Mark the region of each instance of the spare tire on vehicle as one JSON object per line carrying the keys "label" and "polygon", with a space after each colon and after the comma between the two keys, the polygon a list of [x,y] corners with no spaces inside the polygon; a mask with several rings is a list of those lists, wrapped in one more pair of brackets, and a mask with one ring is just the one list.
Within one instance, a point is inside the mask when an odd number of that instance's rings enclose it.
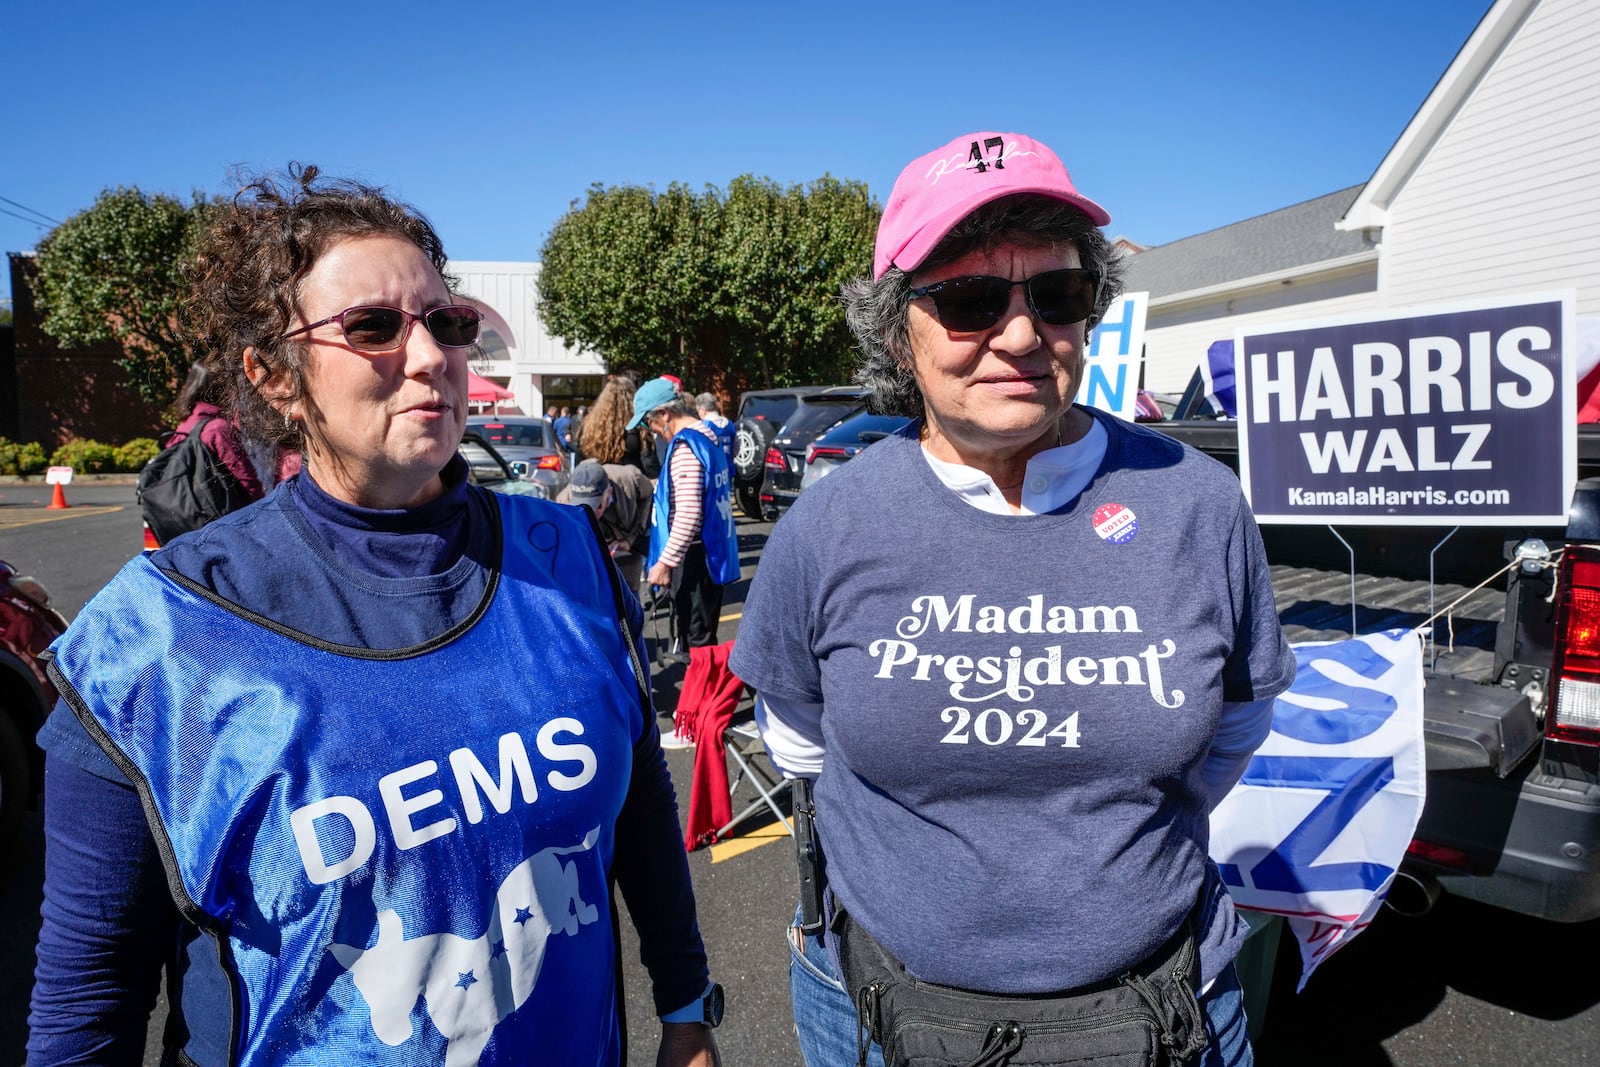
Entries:
{"label": "spare tire on vehicle", "polygon": [[745,418],[738,423],[735,435],[734,469],[738,480],[744,482],[759,482],[763,476],[765,457],[772,441],[777,435],[777,428],[764,419]]}

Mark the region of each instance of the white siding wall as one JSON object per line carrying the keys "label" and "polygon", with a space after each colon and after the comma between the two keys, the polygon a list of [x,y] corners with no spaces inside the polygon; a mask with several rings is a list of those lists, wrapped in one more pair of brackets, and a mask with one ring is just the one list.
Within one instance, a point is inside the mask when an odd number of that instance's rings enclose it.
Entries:
{"label": "white siding wall", "polygon": [[1204,301],[1172,306],[1156,301],[1147,316],[1145,343],[1145,388],[1157,392],[1182,392],[1214,341],[1232,338],[1235,329],[1368,311],[1377,306],[1375,264],[1354,275],[1235,292]]}
{"label": "white siding wall", "polygon": [[1381,288],[1385,305],[1396,307],[1576,287],[1579,313],[1600,313],[1600,4],[1592,0],[1544,0],[1535,5],[1396,195],[1383,236]]}
{"label": "white siding wall", "polygon": [[447,270],[458,278],[461,291],[497,311],[515,337],[507,339],[511,358],[474,363],[473,369],[488,378],[507,380],[515,396],[515,404],[528,414],[542,413],[544,406],[541,384],[544,375],[597,375],[605,372],[597,355],[564,345],[546,332],[537,310],[537,286],[540,264],[525,262],[451,261]]}
{"label": "white siding wall", "polygon": [[1531,10],[1401,186],[1388,210],[1377,274],[1295,284],[1281,289],[1242,289],[1202,301],[1153,303],[1147,323],[1145,387],[1170,393],[1183,389],[1211,342],[1231,336],[1238,326],[1286,324],[1303,319],[1571,288],[1577,289],[1579,315],[1600,315],[1600,0],[1540,0]]}

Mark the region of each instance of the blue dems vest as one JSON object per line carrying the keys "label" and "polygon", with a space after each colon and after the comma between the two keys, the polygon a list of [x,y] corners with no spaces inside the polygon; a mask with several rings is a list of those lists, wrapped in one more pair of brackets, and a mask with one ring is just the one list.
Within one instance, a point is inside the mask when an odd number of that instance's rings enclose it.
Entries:
{"label": "blue dems vest", "polygon": [[[701,537],[706,549],[708,571],[717,584],[726,584],[739,580],[740,566],[731,497],[732,475],[728,461],[722,450],[697,429],[689,427],[676,434],[667,448],[668,464],[673,448],[680,442],[686,444],[702,465],[702,526]],[[653,567],[665,547],[669,531],[671,492],[669,471],[665,465],[656,486],[648,565]]]}
{"label": "blue dems vest", "polygon": [[736,450],[736,430],[734,425],[726,419],[720,423],[715,423],[708,420],[702,420],[706,426],[716,434],[718,444],[722,449],[731,466]]}
{"label": "blue dems vest", "polygon": [[232,1064],[617,1064],[620,1050],[610,885],[614,825],[630,782],[633,746],[648,724],[610,573],[584,512],[525,497],[500,497],[503,548],[500,572],[472,620],[420,648],[383,652],[321,644],[212,600],[137,557],[91,602],[56,646],[53,672],[69,705],[141,791],[180,911],[215,938],[234,993]]}

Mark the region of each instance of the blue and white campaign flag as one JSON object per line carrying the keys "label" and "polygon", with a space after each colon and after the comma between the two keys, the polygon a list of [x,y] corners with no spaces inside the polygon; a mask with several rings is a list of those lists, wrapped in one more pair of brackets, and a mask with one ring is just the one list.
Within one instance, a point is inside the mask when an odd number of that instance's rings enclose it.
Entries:
{"label": "blue and white campaign flag", "polygon": [[1211,852],[1238,907],[1283,917],[1299,942],[1303,964],[1301,988],[1316,966],[1368,925],[1387,892],[1415,830],[1425,798],[1422,647],[1414,631],[1398,629],[1336,642],[1295,644],[1298,675],[1292,688],[1275,701],[1271,733],[1251,760],[1240,782],[1212,814]]}

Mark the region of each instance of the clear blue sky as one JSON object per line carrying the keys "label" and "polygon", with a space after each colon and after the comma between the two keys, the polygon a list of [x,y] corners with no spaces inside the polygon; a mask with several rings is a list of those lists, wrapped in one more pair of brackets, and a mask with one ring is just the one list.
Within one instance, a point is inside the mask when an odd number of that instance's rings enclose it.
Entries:
{"label": "clear blue sky", "polygon": [[[174,0],[157,4],[22,0],[0,13],[0,65],[12,90],[0,150],[0,211],[23,214],[10,200],[60,221],[90,205],[101,189],[129,184],[154,193],[230,192],[230,166],[272,169],[297,159],[386,186],[427,213],[455,259],[534,260],[552,224],[594,183],[724,185],[743,172],[799,183],[825,175],[865,181],[880,203],[908,160],[976,128],[1027,132],[1058,150],[1081,189],[1111,211],[1110,232],[1157,245],[1366,181],[1490,5],[1490,0],[1384,0],[1106,3],[1004,4],[936,0],[656,5],[617,3],[279,3],[242,6]],[[0,213],[0,251],[31,250],[48,229]],[[9,272],[0,271],[0,299],[10,296]]]}

